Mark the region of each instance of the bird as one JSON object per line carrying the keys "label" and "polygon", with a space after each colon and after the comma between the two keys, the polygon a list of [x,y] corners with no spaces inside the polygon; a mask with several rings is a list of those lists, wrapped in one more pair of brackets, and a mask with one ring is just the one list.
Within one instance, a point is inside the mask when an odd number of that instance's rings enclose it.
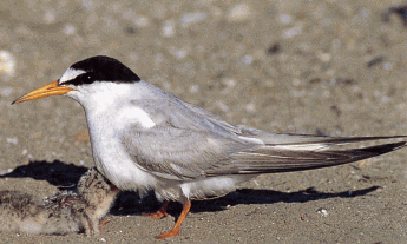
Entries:
{"label": "bird", "polygon": [[[117,59],[101,55],[74,62],[58,80],[43,86],[15,100],[13,104],[60,94],[64,94],[78,102],[84,109],[90,138],[93,157],[96,167],[110,182],[121,190],[137,191],[142,195],[149,191],[154,191],[158,200],[164,202],[162,206],[157,212],[143,214],[158,219],[168,216],[167,208],[171,201],[182,203],[183,209],[171,230],[160,234],[156,238],[163,239],[179,235],[180,226],[190,210],[191,200],[221,197],[236,189],[237,185],[264,173],[271,173],[308,170],[349,163],[360,160],[373,157],[402,148],[406,145],[406,137],[351,137],[347,138],[315,136],[306,134],[272,133],[249,127],[233,125],[196,106],[190,104],[150,83],[142,79],[128,67]],[[362,143],[378,142],[378,145],[361,147]]]}
{"label": "bird", "polygon": [[85,213],[89,228],[86,229],[86,234],[88,235],[99,236],[100,232],[98,226],[104,223],[99,223],[100,219],[104,217],[110,209],[120,190],[101,174],[95,167],[91,167],[80,179],[78,183],[77,190],[80,197],[86,201]]}
{"label": "bird", "polygon": [[80,232],[84,231],[87,236],[99,236],[99,221],[109,210],[119,190],[105,178],[96,169],[90,168],[79,180],[77,192],[67,191],[59,191],[41,200],[34,197],[30,194],[17,191],[0,191],[0,231],[5,232],[24,232],[34,234],[61,235],[66,235],[75,232]]}

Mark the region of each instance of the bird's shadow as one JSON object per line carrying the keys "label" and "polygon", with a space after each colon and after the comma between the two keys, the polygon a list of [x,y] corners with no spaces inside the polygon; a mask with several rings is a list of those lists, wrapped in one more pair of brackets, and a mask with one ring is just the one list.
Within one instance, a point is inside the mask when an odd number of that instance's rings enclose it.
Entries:
{"label": "bird's shadow", "polygon": [[22,165],[18,166],[10,172],[0,175],[0,179],[3,178],[32,178],[38,180],[46,180],[50,184],[58,187],[59,190],[75,190],[80,177],[89,169],[84,166],[79,166],[71,164],[67,164],[62,161],[58,160],[54,160],[50,163],[45,160],[32,160],[26,165]]}
{"label": "bird's shadow", "polygon": [[[247,189],[237,190],[219,198],[204,200],[193,200],[192,203],[190,212],[214,212],[226,210],[231,206],[239,205],[260,204],[272,204],[280,202],[291,203],[302,203],[314,200],[333,198],[352,198],[365,195],[380,188],[379,186],[372,186],[362,190],[337,192],[333,193],[329,192],[323,192],[315,190],[314,187],[309,187],[308,189],[294,192],[287,192],[268,190],[259,190]],[[161,205],[152,193],[142,199],[142,200],[133,192],[122,191],[120,194],[110,213],[115,216],[132,215],[139,215],[144,212],[153,212],[158,210]],[[178,216],[182,209],[182,205],[178,203],[173,203],[169,205],[168,212],[171,216]]]}
{"label": "bird's shadow", "polygon": [[[221,211],[227,209],[229,206],[255,204],[272,204],[280,202],[291,203],[300,203],[315,200],[339,197],[340,198],[351,198],[365,195],[378,189],[380,186],[372,186],[363,190],[336,192],[336,193],[316,191],[313,186],[305,190],[293,192],[287,192],[268,190],[261,190],[245,189],[232,192],[222,197],[203,201],[197,200],[192,202],[191,212],[202,212]],[[0,178],[32,178],[38,180],[46,180],[49,184],[57,186],[59,190],[75,190],[80,177],[87,171],[88,167],[70,164],[66,164],[60,160],[55,160],[50,163],[44,160],[35,160],[26,165],[18,166],[11,172],[0,175]],[[139,215],[144,212],[150,212],[155,211],[161,206],[152,192],[141,200],[137,192],[123,191],[119,193],[114,205],[111,210],[111,214],[116,216],[129,215]],[[179,214],[182,208],[181,204],[170,204],[168,211],[170,215],[175,216]]]}

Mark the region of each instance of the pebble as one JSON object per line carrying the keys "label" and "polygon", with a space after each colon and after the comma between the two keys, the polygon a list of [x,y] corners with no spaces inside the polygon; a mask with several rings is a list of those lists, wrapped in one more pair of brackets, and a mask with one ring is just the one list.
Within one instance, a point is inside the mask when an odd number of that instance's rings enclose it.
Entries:
{"label": "pebble", "polygon": [[227,78],[223,79],[222,82],[223,84],[228,86],[229,87],[234,87],[236,84],[237,83],[235,79]]}
{"label": "pebble", "polygon": [[206,13],[201,12],[198,12],[194,13],[188,13],[184,14],[181,21],[182,23],[182,27],[188,27],[192,25],[197,23],[198,22],[205,20],[207,16]]}
{"label": "pebble", "polygon": [[232,21],[242,21],[246,20],[250,17],[251,13],[250,7],[246,4],[239,4],[229,10],[228,17],[229,20]]}
{"label": "pebble", "polygon": [[300,25],[297,25],[291,28],[289,28],[283,31],[282,36],[285,39],[290,39],[296,36],[297,35],[302,33],[302,24],[298,24]]}
{"label": "pebble", "polygon": [[331,57],[330,53],[323,53],[319,51],[318,53],[317,51],[317,56],[321,61],[326,62],[330,61]]}
{"label": "pebble", "polygon": [[383,69],[387,71],[392,69],[392,65],[393,66],[391,62],[385,62],[383,65]]}
{"label": "pebble", "polygon": [[242,60],[243,64],[245,65],[249,65],[251,64],[253,59],[251,55],[245,55],[243,59]]}
{"label": "pebble", "polygon": [[142,27],[146,27],[150,26],[150,22],[151,22],[149,18],[145,17],[140,17],[136,18],[132,21],[135,26],[142,28]]}
{"label": "pebble", "polygon": [[293,80],[292,84],[293,82],[293,86],[297,87],[302,85],[302,83],[300,79],[296,78],[294,79]]}
{"label": "pebble", "polygon": [[284,25],[288,25],[292,22],[292,18],[291,15],[287,14],[281,14],[279,15],[280,23]]}
{"label": "pebble", "polygon": [[72,25],[69,25],[69,24],[65,26],[64,29],[64,33],[67,35],[71,35],[76,33],[76,27]]}
{"label": "pebble", "polygon": [[256,112],[256,105],[252,103],[251,103],[246,106],[246,110],[249,112]]}
{"label": "pebble", "polygon": [[3,96],[7,97],[13,93],[14,89],[13,87],[0,87],[0,95]]}
{"label": "pebble", "polygon": [[197,93],[199,90],[199,86],[197,85],[194,85],[190,86],[190,90],[189,88],[190,92],[191,93]]}
{"label": "pebble", "polygon": [[17,145],[18,143],[18,138],[7,138],[6,141],[8,144],[12,144]]}
{"label": "pebble", "polygon": [[177,49],[179,48],[174,47],[170,47],[170,53],[175,56],[175,58],[179,60],[184,59],[187,55],[187,50],[183,48]]}
{"label": "pebble", "polygon": [[15,60],[13,56],[10,52],[3,50],[1,50],[0,53],[0,74],[3,73],[9,76],[13,76],[15,71]]}
{"label": "pebble", "polygon": [[167,20],[164,22],[163,31],[163,37],[167,38],[172,37],[175,35],[175,21],[173,20]]}
{"label": "pebble", "polygon": [[44,21],[45,19],[46,24],[53,24],[55,20],[55,16],[54,12],[50,11],[49,11],[47,12],[46,12],[44,16]]}

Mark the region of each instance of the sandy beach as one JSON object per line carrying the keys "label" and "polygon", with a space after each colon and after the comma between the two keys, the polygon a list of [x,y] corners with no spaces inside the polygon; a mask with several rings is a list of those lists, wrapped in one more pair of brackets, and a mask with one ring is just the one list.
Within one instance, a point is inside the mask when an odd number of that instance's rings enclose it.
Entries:
{"label": "sandy beach", "polygon": [[[58,96],[11,105],[13,100],[34,89],[58,79],[70,65],[79,60],[102,54],[121,60],[143,79],[234,124],[249,126],[272,132],[291,132],[343,137],[356,136],[388,136],[407,135],[407,32],[400,15],[394,13],[384,22],[383,13],[390,7],[406,3],[402,1],[237,1],[197,0],[175,1],[36,1],[32,0],[0,2],[0,190],[18,190],[42,198],[60,190],[74,190],[81,174],[94,165],[83,108],[73,100],[63,96]],[[158,220],[141,217],[141,212],[157,210],[160,206],[153,194],[142,199],[134,192],[121,192],[107,218],[111,221],[104,226],[100,237],[86,237],[83,233],[64,236],[39,236],[22,233],[0,233],[0,243],[335,243],[406,243],[407,215],[407,148],[378,157],[350,164],[311,171],[262,175],[222,198],[204,201],[192,201],[192,209],[182,225],[180,236],[161,241],[153,237],[172,228],[182,207],[175,203],[170,205],[170,217]]]}

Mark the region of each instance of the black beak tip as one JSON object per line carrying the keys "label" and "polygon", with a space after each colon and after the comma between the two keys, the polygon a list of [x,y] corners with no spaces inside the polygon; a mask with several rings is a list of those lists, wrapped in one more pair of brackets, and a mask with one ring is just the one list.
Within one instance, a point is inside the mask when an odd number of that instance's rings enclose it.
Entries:
{"label": "black beak tip", "polygon": [[12,105],[20,103],[21,102],[16,102],[20,99],[18,99],[14,100],[11,104]]}

